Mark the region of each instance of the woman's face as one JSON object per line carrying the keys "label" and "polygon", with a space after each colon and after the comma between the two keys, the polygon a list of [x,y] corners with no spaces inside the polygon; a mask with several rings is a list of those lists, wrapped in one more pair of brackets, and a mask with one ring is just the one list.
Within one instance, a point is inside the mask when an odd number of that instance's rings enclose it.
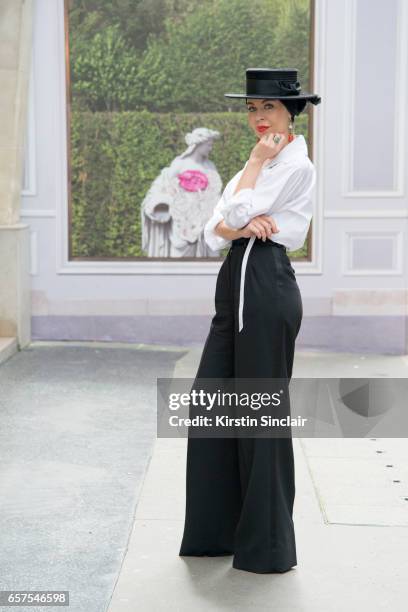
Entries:
{"label": "woman's face", "polygon": [[[256,99],[246,98],[246,106],[248,113],[248,122],[250,127],[259,138],[266,133],[272,133],[279,132],[288,135],[288,128],[291,116],[288,110],[280,100],[274,99]],[[258,129],[263,125],[264,129]]]}
{"label": "woman's face", "polygon": [[195,153],[196,152],[204,156],[208,156],[213,147],[213,142],[212,138],[198,144],[195,149]]}

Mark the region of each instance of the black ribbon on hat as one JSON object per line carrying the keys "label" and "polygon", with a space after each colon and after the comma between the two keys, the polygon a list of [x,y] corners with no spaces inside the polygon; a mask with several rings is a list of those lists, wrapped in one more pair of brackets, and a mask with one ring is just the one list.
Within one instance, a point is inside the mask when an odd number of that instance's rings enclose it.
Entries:
{"label": "black ribbon on hat", "polygon": [[247,77],[247,97],[250,97],[250,94],[263,95],[270,97],[274,95],[298,95],[301,91],[300,81],[292,82],[280,80],[263,79]]}
{"label": "black ribbon on hat", "polygon": [[301,88],[299,80],[294,83],[292,81],[291,83],[286,81],[278,81],[278,83],[281,89],[289,94],[293,93],[296,94],[301,92]]}

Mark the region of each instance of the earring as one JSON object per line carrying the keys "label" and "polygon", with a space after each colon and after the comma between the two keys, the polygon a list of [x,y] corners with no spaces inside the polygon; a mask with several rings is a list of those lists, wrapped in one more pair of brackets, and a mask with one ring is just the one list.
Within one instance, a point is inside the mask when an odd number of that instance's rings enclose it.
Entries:
{"label": "earring", "polygon": [[292,142],[293,141],[295,137],[293,131],[293,125],[292,120],[289,124],[289,131],[288,142]]}

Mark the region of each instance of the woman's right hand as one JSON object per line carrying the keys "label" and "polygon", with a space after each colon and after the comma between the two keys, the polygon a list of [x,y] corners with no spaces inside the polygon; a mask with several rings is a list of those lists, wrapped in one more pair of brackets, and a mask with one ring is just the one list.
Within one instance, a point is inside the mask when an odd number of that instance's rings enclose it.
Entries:
{"label": "woman's right hand", "polygon": [[[248,159],[252,160],[263,163],[267,160],[272,160],[287,144],[286,134],[282,133],[268,132],[261,137],[253,148]],[[279,141],[277,144],[274,140],[274,137],[279,137]]]}
{"label": "woman's right hand", "polygon": [[240,229],[240,237],[250,238],[254,235],[264,241],[272,236],[272,233],[276,233],[280,231],[275,221],[272,216],[264,215],[258,215],[250,220],[250,221],[245,227]]}

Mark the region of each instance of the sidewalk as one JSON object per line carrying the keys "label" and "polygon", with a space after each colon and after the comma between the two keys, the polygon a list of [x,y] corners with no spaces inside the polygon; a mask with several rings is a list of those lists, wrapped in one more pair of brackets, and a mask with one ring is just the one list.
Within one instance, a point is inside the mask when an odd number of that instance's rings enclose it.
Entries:
{"label": "sidewalk", "polygon": [[[69,590],[71,612],[176,612],[232,610],[275,610],[279,612],[318,612],[405,611],[408,537],[408,455],[406,439],[294,439],[296,470],[296,493],[294,515],[297,544],[298,566],[284,574],[255,574],[231,568],[232,557],[208,558],[179,557],[185,506],[186,439],[156,439],[156,377],[194,378],[202,349],[89,342],[37,342],[7,359],[0,367],[0,433],[1,465],[0,528],[2,535],[0,589]],[[408,376],[408,357],[385,357],[296,352],[294,376]]]}
{"label": "sidewalk", "polygon": [[[297,541],[298,565],[286,574],[255,574],[231,568],[231,557],[178,557],[184,520],[186,439],[157,439],[145,479],[125,557],[108,612],[160,611],[169,610],[176,612],[223,610],[276,610],[280,612],[355,612],[363,610],[402,612],[406,610],[406,579],[408,563],[408,449],[405,439],[294,439],[296,470],[296,494],[294,516]],[[293,376],[404,377],[408,376],[408,357],[297,352]],[[194,377],[202,349],[198,347],[190,350],[177,364],[173,377]]]}
{"label": "sidewalk", "polygon": [[[156,434],[156,377],[172,377],[176,361],[187,353],[181,348],[97,342],[63,342],[36,342],[9,357],[0,367],[0,533],[0,590],[68,591],[70,612],[103,612],[107,608],[125,551],[145,473],[151,457]],[[0,605],[1,612],[14,612],[21,607]],[[47,611],[62,609],[51,605]],[[45,610],[37,605],[32,610]]]}

